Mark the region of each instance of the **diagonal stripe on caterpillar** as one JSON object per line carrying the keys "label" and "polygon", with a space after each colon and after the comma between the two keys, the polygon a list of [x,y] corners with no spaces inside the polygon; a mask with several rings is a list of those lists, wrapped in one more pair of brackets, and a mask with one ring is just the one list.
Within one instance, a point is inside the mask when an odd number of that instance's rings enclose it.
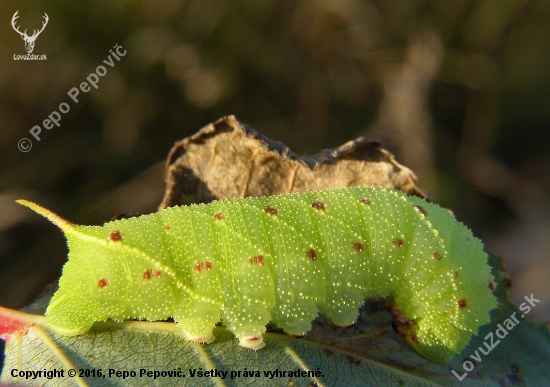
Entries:
{"label": "diagonal stripe on caterpillar", "polygon": [[49,219],[65,233],[70,251],[59,284],[46,312],[49,326],[62,334],[75,335],[85,333],[95,321],[135,319],[160,320],[173,317],[189,340],[208,343],[214,340],[212,329],[221,320],[246,348],[259,349],[265,345],[262,336],[270,320],[289,334],[303,335],[310,329],[312,320],[321,312],[338,326],[353,325],[365,297],[389,297],[396,329],[419,354],[435,362],[446,363],[462,350],[479,327],[489,322],[489,311],[495,307],[494,284],[482,243],[447,211],[438,206],[393,190],[359,187],[266,197],[225,200],[204,204],[168,208],[153,214],[110,222],[100,226],[74,225],[30,201],[17,201]]}

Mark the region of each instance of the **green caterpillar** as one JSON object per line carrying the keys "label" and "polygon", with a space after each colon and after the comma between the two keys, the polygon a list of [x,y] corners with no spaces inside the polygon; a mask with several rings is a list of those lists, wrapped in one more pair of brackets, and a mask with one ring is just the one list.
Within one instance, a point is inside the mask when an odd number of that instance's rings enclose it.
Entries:
{"label": "green caterpillar", "polygon": [[153,214],[110,222],[100,226],[74,225],[55,214],[29,201],[17,201],[49,219],[65,233],[70,252],[56,291],[46,311],[48,325],[65,336],[85,333],[95,321],[132,319],[163,320],[172,317],[189,340],[209,343],[214,340],[212,329],[221,320],[245,348],[258,349],[265,345],[262,336],[270,320],[289,334],[304,335],[319,312],[341,327],[353,324],[366,297],[389,297],[397,330],[417,353],[435,362],[445,363],[461,351],[479,327],[489,322],[489,311],[496,306],[493,281],[482,244],[468,229],[442,208],[398,191],[376,188],[344,188],[316,192],[216,201],[212,203],[168,208]]}

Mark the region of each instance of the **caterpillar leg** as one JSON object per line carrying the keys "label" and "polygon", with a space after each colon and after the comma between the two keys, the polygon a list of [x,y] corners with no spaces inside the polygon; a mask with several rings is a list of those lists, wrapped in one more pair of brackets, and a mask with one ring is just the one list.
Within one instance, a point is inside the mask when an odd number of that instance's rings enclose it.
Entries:
{"label": "caterpillar leg", "polygon": [[331,295],[319,307],[320,312],[330,319],[333,324],[343,327],[346,327],[354,324],[357,319],[359,309],[364,303],[364,298],[359,291],[346,291],[345,293],[343,289],[338,292],[335,290],[329,291],[328,289],[326,293]]}
{"label": "caterpillar leg", "polygon": [[200,301],[193,301],[191,305],[181,306],[177,307],[173,317],[181,329],[188,340],[208,344],[216,340],[213,333],[213,329],[216,323],[221,320],[220,306]]}
{"label": "caterpillar leg", "polygon": [[254,350],[260,349],[264,347],[263,334],[266,330],[266,325],[271,319],[271,314],[264,305],[258,303],[254,304],[244,305],[239,308],[225,308],[224,313],[224,320],[228,328],[239,340],[239,344],[243,347]]}
{"label": "caterpillar leg", "polygon": [[311,322],[318,316],[318,310],[316,304],[317,299],[314,297],[301,299],[299,303],[290,299],[290,296],[283,300],[279,300],[279,304],[275,308],[273,319],[274,323],[288,334],[299,336],[305,335],[311,328]]}
{"label": "caterpillar leg", "polygon": [[55,331],[63,335],[72,336],[82,334],[89,330],[95,321],[105,321],[108,317],[96,311],[98,305],[94,305],[91,301],[77,298],[66,292],[59,291],[54,294],[46,311],[47,321],[48,325]]}

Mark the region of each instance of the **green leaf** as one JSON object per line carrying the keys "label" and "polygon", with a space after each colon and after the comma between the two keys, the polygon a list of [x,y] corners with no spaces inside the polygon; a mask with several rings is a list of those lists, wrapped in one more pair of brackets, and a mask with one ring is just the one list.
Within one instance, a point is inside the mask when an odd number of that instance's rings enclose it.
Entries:
{"label": "green leaf", "polygon": [[[122,324],[106,323],[96,325],[102,331],[75,337],[61,337],[41,328],[31,328],[28,334],[10,349],[2,381],[21,381],[21,378],[12,378],[11,373],[13,369],[38,370],[65,369],[64,376],[52,379],[41,378],[26,381],[38,386],[77,385],[78,379],[67,377],[68,369],[87,370],[88,374],[95,371],[96,376],[82,377],[81,385],[98,386],[138,386],[159,385],[226,386],[247,385],[282,386],[339,385],[372,385],[385,381],[387,385],[434,386],[430,381],[365,358],[351,358],[349,353],[331,346],[293,338],[283,334],[268,333],[266,337],[268,345],[260,351],[251,351],[241,348],[231,334],[221,327],[214,330],[218,339],[215,345],[204,346],[187,341],[180,336],[174,324],[166,323],[127,322]],[[154,378],[154,371],[181,371],[183,376]],[[217,370],[222,377],[197,376],[198,371]],[[137,373],[135,377],[129,376],[125,379],[115,374],[117,370],[121,376],[124,371]],[[297,371],[301,375],[309,371],[318,376],[295,376]],[[97,376],[100,369],[103,376]],[[53,340],[47,340],[50,334]]]}

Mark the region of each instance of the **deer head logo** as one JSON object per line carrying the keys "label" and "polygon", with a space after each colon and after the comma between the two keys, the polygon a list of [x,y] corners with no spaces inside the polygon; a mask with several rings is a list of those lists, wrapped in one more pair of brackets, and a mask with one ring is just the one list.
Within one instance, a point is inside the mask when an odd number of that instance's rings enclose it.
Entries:
{"label": "deer head logo", "polygon": [[35,41],[40,33],[42,32],[47,24],[49,19],[48,15],[44,12],[44,17],[45,21],[44,21],[41,30],[34,30],[33,36],[27,36],[26,31],[21,33],[16,25],[16,20],[19,16],[17,10],[12,17],[11,24],[14,30],[20,34],[24,41],[26,50],[29,54],[33,52]]}

